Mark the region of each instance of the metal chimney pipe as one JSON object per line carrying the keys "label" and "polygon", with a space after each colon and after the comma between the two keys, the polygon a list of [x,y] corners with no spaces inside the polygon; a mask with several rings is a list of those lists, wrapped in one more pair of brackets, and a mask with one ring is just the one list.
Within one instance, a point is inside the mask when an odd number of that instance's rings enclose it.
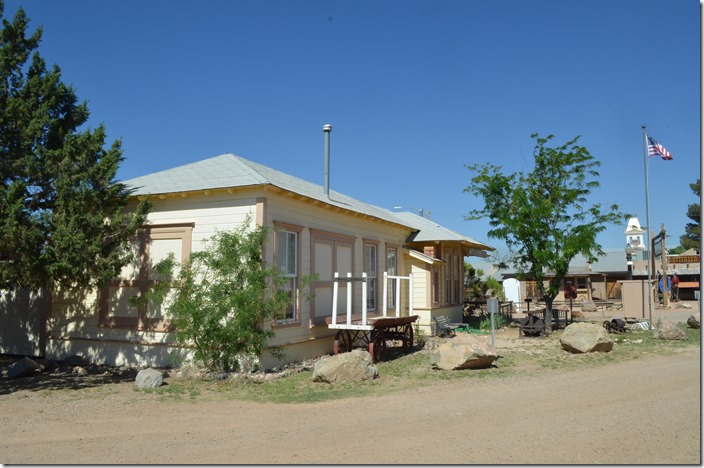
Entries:
{"label": "metal chimney pipe", "polygon": [[330,133],[332,130],[332,126],[329,124],[325,124],[322,128],[325,136],[324,139],[324,191],[325,195],[329,197],[329,182],[330,172],[329,168],[330,164]]}

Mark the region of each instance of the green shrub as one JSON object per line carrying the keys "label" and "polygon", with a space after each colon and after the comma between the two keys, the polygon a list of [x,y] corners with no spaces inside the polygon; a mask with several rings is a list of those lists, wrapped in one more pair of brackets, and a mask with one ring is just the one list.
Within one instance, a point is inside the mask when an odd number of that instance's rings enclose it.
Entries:
{"label": "green shrub", "polygon": [[[162,280],[152,290],[147,299],[159,302],[168,297],[165,303],[166,315],[170,318],[179,343],[195,347],[194,358],[210,370],[234,371],[241,368],[244,361],[256,369],[259,357],[265,348],[278,358],[284,357],[281,350],[266,344],[275,335],[270,324],[290,303],[293,297],[282,288],[285,280],[277,268],[263,264],[262,253],[270,229],[261,226],[254,229],[248,229],[250,222],[244,222],[241,227],[230,231],[219,232],[206,242],[206,249],[193,252],[174,278],[175,262],[173,254],[155,267]],[[306,278],[305,285],[310,279]]]}

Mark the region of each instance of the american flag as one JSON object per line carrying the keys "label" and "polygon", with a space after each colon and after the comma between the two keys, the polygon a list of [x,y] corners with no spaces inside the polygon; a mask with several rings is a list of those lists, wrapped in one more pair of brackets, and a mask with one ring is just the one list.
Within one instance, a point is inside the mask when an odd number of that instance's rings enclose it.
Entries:
{"label": "american flag", "polygon": [[649,156],[661,156],[665,160],[672,160],[673,158],[670,152],[660,144],[655,141],[652,137],[648,136],[647,138],[648,142],[648,152]]}

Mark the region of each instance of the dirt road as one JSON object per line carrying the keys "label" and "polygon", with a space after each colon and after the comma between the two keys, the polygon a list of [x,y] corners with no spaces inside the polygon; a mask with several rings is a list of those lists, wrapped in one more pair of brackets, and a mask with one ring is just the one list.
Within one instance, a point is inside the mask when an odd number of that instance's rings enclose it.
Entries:
{"label": "dirt road", "polygon": [[234,401],[198,403],[156,401],[156,394],[135,394],[130,383],[117,384],[101,398],[81,396],[84,389],[60,398],[24,391],[0,396],[0,462],[15,464],[299,464],[659,464],[701,464],[701,384],[699,347],[688,347],[676,355],[646,358],[568,372],[547,372],[527,377],[442,384],[387,396],[298,405],[260,404]]}

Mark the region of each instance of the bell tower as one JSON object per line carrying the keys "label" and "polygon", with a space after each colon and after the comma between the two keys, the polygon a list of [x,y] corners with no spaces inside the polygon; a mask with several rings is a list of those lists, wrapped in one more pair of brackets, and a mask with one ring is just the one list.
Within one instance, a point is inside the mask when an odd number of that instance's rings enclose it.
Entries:
{"label": "bell tower", "polygon": [[639,250],[642,251],[646,249],[646,245],[644,243],[644,230],[641,226],[637,217],[633,216],[628,220],[625,232],[626,244]]}

